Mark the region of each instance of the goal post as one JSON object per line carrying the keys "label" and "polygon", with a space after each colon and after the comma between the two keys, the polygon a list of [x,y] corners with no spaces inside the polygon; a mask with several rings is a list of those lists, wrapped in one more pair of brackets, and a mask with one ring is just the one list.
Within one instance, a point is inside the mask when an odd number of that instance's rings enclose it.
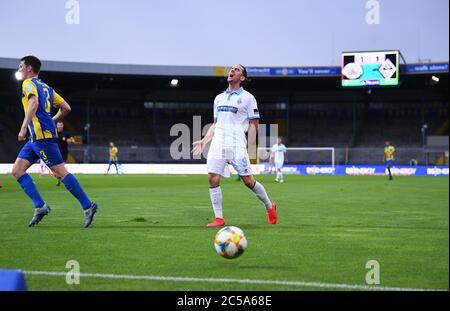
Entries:
{"label": "goal post", "polygon": [[[288,157],[288,164],[295,164],[318,165],[330,165],[334,168],[336,163],[335,156],[335,147],[287,147],[286,149]],[[270,158],[271,148],[267,147],[258,147],[257,152],[257,163],[259,164],[270,163]]]}

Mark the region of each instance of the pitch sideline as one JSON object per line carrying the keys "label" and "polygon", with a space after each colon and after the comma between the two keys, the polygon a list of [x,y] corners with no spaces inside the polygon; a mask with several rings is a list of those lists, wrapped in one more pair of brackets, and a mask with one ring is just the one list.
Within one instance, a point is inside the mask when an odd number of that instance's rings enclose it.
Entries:
{"label": "pitch sideline", "polygon": [[[262,280],[242,279],[220,278],[205,278],[183,277],[164,276],[144,275],[134,275],[85,273],[79,273],[79,278],[98,278],[115,279],[138,280],[163,281],[182,282],[200,282],[223,283],[255,284],[282,285],[286,286],[303,287],[329,288],[334,289],[364,290],[379,291],[446,291],[449,289],[426,289],[412,288],[392,287],[378,286],[343,284],[312,282],[295,281],[275,280]],[[27,275],[58,276],[66,276],[67,272],[35,271],[21,271]]]}

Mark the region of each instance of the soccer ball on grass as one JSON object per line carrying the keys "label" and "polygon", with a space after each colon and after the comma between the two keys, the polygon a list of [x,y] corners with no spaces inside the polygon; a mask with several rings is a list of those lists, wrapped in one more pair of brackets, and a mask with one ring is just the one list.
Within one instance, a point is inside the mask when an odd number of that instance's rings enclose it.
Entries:
{"label": "soccer ball on grass", "polygon": [[234,259],[242,255],[247,247],[247,240],[244,233],[240,228],[233,226],[226,226],[217,232],[214,241],[214,245],[217,253],[225,258],[230,259]]}

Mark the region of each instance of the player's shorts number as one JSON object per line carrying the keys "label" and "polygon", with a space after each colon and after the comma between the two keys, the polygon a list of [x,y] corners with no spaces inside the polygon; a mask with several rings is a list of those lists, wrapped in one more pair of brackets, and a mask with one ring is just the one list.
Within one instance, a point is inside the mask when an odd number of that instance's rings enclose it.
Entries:
{"label": "player's shorts number", "polygon": [[49,164],[49,162],[46,154],[44,150],[40,150],[39,152],[41,155],[41,157],[45,164]]}

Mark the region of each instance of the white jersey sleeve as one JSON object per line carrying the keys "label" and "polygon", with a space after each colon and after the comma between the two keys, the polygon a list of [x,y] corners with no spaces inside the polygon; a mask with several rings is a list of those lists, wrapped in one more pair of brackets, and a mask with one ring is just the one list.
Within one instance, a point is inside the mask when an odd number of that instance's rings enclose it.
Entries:
{"label": "white jersey sleeve", "polygon": [[256,100],[254,96],[252,95],[251,94],[248,100],[247,113],[247,115],[249,120],[258,119],[260,118],[259,111],[258,109]]}
{"label": "white jersey sleeve", "polygon": [[214,100],[213,113],[214,122],[218,121],[217,120],[218,110],[217,111],[218,101],[218,96],[216,96]]}

